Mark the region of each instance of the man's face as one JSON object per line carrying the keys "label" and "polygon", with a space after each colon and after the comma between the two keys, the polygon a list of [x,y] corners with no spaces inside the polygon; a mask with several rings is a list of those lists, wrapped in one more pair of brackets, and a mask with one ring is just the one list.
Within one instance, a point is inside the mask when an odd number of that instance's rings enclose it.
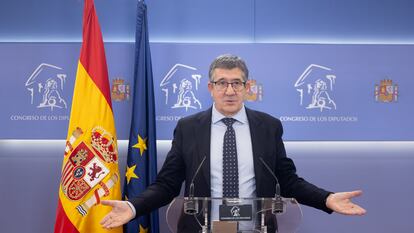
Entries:
{"label": "man's face", "polygon": [[[221,113],[226,116],[233,116],[242,108],[247,86],[248,84],[239,91],[235,91],[231,85],[227,85],[229,86],[223,90],[219,90],[218,86],[211,82],[207,85],[215,104],[216,109]],[[224,69],[218,68],[213,71],[213,82],[215,82],[223,80],[229,83],[232,83],[236,81],[240,82],[244,82],[243,78],[244,74],[239,68],[229,69]]]}

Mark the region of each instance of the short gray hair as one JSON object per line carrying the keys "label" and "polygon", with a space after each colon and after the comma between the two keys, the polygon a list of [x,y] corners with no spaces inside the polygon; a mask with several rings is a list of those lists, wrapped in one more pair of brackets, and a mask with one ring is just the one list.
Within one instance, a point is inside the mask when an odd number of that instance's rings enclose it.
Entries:
{"label": "short gray hair", "polygon": [[238,68],[242,71],[243,75],[243,81],[247,81],[249,77],[249,72],[245,62],[243,59],[237,56],[229,54],[225,54],[217,57],[211,64],[209,70],[209,80],[214,82],[213,78],[213,74],[215,69],[219,68],[224,69],[231,69]]}

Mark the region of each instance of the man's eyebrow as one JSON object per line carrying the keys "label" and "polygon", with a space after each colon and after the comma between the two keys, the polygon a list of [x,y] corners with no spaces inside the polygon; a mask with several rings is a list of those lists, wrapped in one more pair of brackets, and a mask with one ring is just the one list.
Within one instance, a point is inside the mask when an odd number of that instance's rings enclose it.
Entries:
{"label": "man's eyebrow", "polygon": [[[228,80],[229,83],[230,82],[239,81],[243,82],[244,81],[243,78],[235,78],[237,79]],[[224,78],[220,78],[217,80],[214,81],[216,82],[221,81],[224,80],[222,81],[227,81],[226,79]]]}

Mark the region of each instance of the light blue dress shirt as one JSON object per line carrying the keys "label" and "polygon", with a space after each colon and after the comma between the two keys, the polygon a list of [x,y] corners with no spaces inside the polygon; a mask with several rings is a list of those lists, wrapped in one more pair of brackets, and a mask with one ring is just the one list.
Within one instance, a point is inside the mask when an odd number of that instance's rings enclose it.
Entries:
{"label": "light blue dress shirt", "polygon": [[[239,112],[232,116],[236,121],[233,125],[235,132],[238,161],[239,183],[239,198],[247,198],[256,197],[256,187],[253,160],[253,154],[250,130],[245,108],[243,105]],[[214,197],[222,197],[223,191],[223,140],[227,127],[221,120],[226,117],[217,110],[213,104],[212,111],[212,116],[210,154],[211,196]],[[218,209],[220,203],[213,203],[211,220],[219,220]]]}

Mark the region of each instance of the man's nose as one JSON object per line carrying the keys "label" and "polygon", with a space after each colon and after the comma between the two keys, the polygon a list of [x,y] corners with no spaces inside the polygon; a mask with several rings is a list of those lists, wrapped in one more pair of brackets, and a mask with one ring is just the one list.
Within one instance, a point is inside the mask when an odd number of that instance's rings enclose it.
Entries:
{"label": "man's nose", "polygon": [[235,94],[234,87],[233,89],[232,84],[229,83],[226,89],[225,90],[225,94],[227,95],[231,95]]}

